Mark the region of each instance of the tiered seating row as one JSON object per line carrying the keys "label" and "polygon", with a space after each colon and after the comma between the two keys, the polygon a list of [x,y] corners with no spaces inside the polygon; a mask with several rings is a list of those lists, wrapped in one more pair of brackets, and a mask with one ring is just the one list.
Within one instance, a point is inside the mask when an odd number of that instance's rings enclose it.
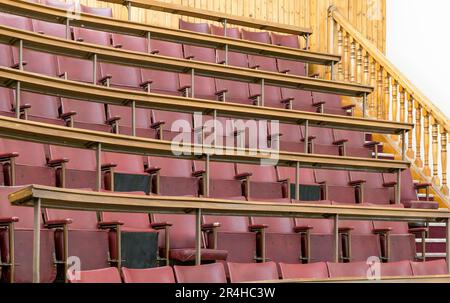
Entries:
{"label": "tiered seating row", "polygon": [[[151,39],[156,39],[165,41],[198,45],[220,49],[222,49],[227,45],[229,51],[235,51],[247,53],[259,54],[287,59],[298,60],[311,63],[328,65],[336,63],[340,60],[339,56],[283,47],[277,46],[238,40],[228,37],[221,37],[196,33],[129,22],[117,19],[112,19],[105,15],[99,15],[97,10],[94,12],[88,11],[83,5],[78,17],[69,20],[70,26],[75,26],[87,28],[95,30],[111,32],[140,37],[147,37],[150,32]],[[70,9],[72,5],[59,4],[54,1],[50,1],[49,6],[44,6],[37,3],[31,3],[23,1],[17,1],[8,0],[0,2],[0,9],[6,12],[40,20],[56,23],[61,23],[67,21],[67,14],[65,9]]]}
{"label": "tiered seating row", "polygon": [[448,282],[450,278],[445,260],[422,263],[405,261],[388,264],[380,264],[378,270],[373,267],[374,275],[370,275],[371,271],[369,266],[366,262],[352,263],[332,263],[292,264],[276,263],[272,262],[247,264],[230,263],[226,264],[229,275],[228,280],[222,263],[195,266],[184,266],[162,267],[154,269],[135,269],[121,268],[121,275],[116,268],[108,268],[81,272],[78,280],[73,279],[72,283],[184,283],[234,283],[269,282],[276,283],[321,282],[361,282],[365,281],[398,282]]}

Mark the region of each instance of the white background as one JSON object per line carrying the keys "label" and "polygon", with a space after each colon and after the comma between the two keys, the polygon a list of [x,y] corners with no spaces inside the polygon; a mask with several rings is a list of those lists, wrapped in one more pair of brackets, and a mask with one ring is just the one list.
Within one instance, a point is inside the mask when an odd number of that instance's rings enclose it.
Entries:
{"label": "white background", "polygon": [[446,0],[387,0],[387,56],[403,74],[429,98],[446,116],[450,118],[450,61],[449,57],[450,53],[450,1]]}

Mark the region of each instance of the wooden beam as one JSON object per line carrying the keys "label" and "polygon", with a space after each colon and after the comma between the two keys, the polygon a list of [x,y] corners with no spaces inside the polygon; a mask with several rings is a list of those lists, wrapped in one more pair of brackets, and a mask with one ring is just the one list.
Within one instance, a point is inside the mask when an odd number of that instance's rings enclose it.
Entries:
{"label": "wooden beam", "polygon": [[[142,37],[146,37],[149,32],[153,39],[222,49],[227,45],[229,51],[241,52],[251,54],[257,54],[292,60],[297,60],[317,64],[330,65],[340,61],[340,56],[305,50],[279,46],[207,34],[183,30],[168,28],[109,18],[83,13],[77,13],[77,18],[70,19],[70,25],[91,29],[123,34]],[[0,3],[0,10],[14,14],[55,23],[66,23],[68,15],[66,11],[56,8],[39,4],[20,1],[5,0]]]}
{"label": "wooden beam", "polygon": [[374,207],[323,205],[318,205],[303,203],[284,204],[267,202],[257,202],[190,197],[146,196],[106,192],[100,192],[72,189],[57,188],[40,185],[29,185],[9,195],[9,200],[13,205],[34,207],[36,199],[40,199],[41,207],[61,209],[80,209],[92,211],[103,211],[145,213],[176,213],[180,214],[193,213],[200,209],[203,215],[234,215],[286,217],[305,218],[327,218],[338,215],[341,220],[361,220],[368,219],[377,221],[436,222],[444,221],[450,218],[450,210],[429,210]]}
{"label": "wooden beam", "polygon": [[158,94],[113,88],[62,79],[8,68],[0,66],[0,86],[14,87],[20,82],[21,90],[56,96],[123,106],[133,100],[137,108],[145,108],[177,111],[209,113],[216,111],[219,116],[232,118],[274,120],[290,124],[297,124],[307,121],[311,126],[381,133],[395,134],[413,130],[413,124],[390,121],[375,120],[356,117],[341,116],[282,109],[213,101],[203,99],[189,98]]}

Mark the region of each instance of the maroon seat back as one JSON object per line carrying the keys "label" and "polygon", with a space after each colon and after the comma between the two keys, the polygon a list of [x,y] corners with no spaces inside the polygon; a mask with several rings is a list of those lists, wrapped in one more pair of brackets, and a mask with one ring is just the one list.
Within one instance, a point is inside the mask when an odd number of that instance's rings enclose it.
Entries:
{"label": "maroon seat back", "polygon": [[279,139],[279,144],[280,150],[300,153],[304,153],[304,142],[302,142],[302,138],[300,126],[296,125],[286,124],[279,124],[279,133],[282,135]]}
{"label": "maroon seat back", "polygon": [[323,109],[324,113],[330,114],[341,115],[347,115],[347,111],[342,108],[342,104],[341,99],[339,95],[325,93],[317,92],[312,92],[313,98],[313,102],[315,103],[319,103],[324,102]]}
{"label": "maroon seat back", "polygon": [[[214,48],[210,48],[188,45],[183,45],[185,59],[191,57],[197,61],[204,61],[212,63],[216,63],[216,56]],[[183,30],[191,31],[206,34],[210,33],[209,23],[193,23],[184,21],[180,19],[179,22],[179,28]]]}
{"label": "maroon seat back", "polygon": [[192,161],[179,159],[155,157],[149,157],[148,161],[149,167],[155,167],[160,168],[159,176],[160,192],[161,195],[176,196],[198,196],[199,190],[199,182],[197,178],[192,177]]}
{"label": "maroon seat back", "polygon": [[[161,125],[161,129],[163,132],[163,140],[170,141],[178,134],[185,132],[189,127],[191,133],[194,128],[193,122],[193,118],[192,114],[175,112],[156,110],[152,110],[152,123],[158,123],[163,122],[163,125]],[[161,134],[157,132],[157,138],[161,138]],[[187,136],[189,135],[186,132],[185,134]]]}
{"label": "maroon seat back", "polygon": [[[298,227],[308,227],[308,226],[312,227],[310,233],[313,234],[332,235],[334,232],[334,221],[331,219],[315,219],[299,218],[295,218],[295,225]],[[327,201],[312,201],[304,202],[304,204],[323,205],[331,205],[331,201]]]}
{"label": "maroon seat back", "polygon": [[[173,225],[170,228],[170,249],[195,248],[195,215],[162,214],[152,214],[152,223],[169,223]],[[164,242],[165,232],[160,230],[158,238],[159,242],[159,248],[165,248],[165,240]]]}
{"label": "maroon seat back", "polygon": [[144,269],[129,269],[122,266],[122,273],[123,279],[125,283],[175,283],[175,279],[172,267],[168,266],[160,267]]}
{"label": "maroon seat back", "polygon": [[84,271],[80,271],[80,280],[73,279],[75,280],[70,280],[70,283],[122,283],[120,275],[118,269],[115,267],[111,267],[109,268],[92,270]]}
{"label": "maroon seat back", "polygon": [[175,275],[178,283],[227,283],[224,267],[222,263],[213,263],[211,264],[202,265],[196,266],[174,266]]}
{"label": "maroon seat back", "polygon": [[[314,172],[312,169],[306,168],[300,168],[299,173],[299,184],[304,185],[317,185],[315,182],[314,176]],[[295,184],[296,182],[295,168],[281,167],[277,167],[278,175],[279,180],[285,180],[289,179],[289,180],[291,184]]]}
{"label": "maroon seat back", "polygon": [[[1,115],[13,116],[12,107],[12,101],[14,97],[14,92],[10,89],[2,87],[0,87],[0,109]],[[0,51],[1,53],[1,48]]]}
{"label": "maroon seat back", "polygon": [[[210,186],[209,191],[210,197],[217,198],[223,198],[227,199],[233,197],[234,200],[237,197],[241,197],[244,199],[243,195],[243,191],[241,181],[235,179],[236,173],[235,168],[235,164],[231,163],[214,162],[210,162],[209,179],[210,177]],[[194,161],[194,167],[195,171],[205,171],[205,165],[204,161]]]}
{"label": "maroon seat back", "polygon": [[358,199],[360,203],[382,204],[386,205],[390,204],[390,189],[384,186],[383,176],[381,173],[359,172],[350,172],[350,179],[352,182],[357,181],[366,181],[362,186],[362,196],[359,196]]}
{"label": "maroon seat back", "polygon": [[287,198],[287,189],[285,184],[278,182],[278,178],[276,170],[274,166],[251,165],[243,164],[237,164],[236,166],[237,174],[251,173],[250,180],[250,190],[249,195],[254,199],[278,199]]}
{"label": "maroon seat back", "polygon": [[42,20],[32,19],[33,31],[40,34],[52,36],[60,38],[66,38],[66,26],[61,24],[52,23],[43,21]]}
{"label": "maroon seat back", "polygon": [[230,277],[230,281],[233,283],[245,282],[258,281],[263,281],[278,280],[279,278],[277,267],[276,263],[272,262],[260,263],[231,263],[227,263],[229,271]]}
{"label": "maroon seat back", "polygon": [[380,263],[381,269],[381,276],[384,277],[409,277],[413,275],[411,266],[410,261],[400,261],[398,262]]}
{"label": "maroon seat back", "polygon": [[[251,217],[252,224],[257,225],[265,225],[268,227],[264,230],[269,233],[290,234],[294,234],[294,219],[290,218],[272,217]],[[283,204],[290,204],[290,199],[268,199],[267,202]],[[266,201],[261,201],[264,202]]]}
{"label": "maroon seat back", "polygon": [[334,136],[336,141],[346,140],[344,150],[344,155],[350,157],[359,157],[372,158],[372,149],[364,147],[366,137],[364,132],[353,131],[341,130],[334,130]]}
{"label": "maroon seat back", "polygon": [[[330,155],[339,156],[339,147],[333,144],[334,142],[333,132],[332,129],[315,127],[310,127],[308,131],[308,135],[310,138],[313,137],[312,142],[312,153],[317,154],[323,154]],[[304,129],[300,129],[302,130],[302,140],[304,137]]]}
{"label": "maroon seat back", "polygon": [[[72,11],[75,9],[75,3],[69,3],[63,2],[59,0],[41,0],[41,3],[46,5],[61,9]],[[37,0],[36,2],[38,2]]]}
{"label": "maroon seat back", "polygon": [[150,224],[149,215],[144,213],[129,213],[107,212],[102,212],[102,221],[107,222],[119,222],[123,223],[123,227],[126,229],[149,230],[150,228]]}
{"label": "maroon seat back", "polygon": [[329,170],[319,169],[314,171],[316,183],[321,184],[326,184],[328,195],[327,199],[343,203],[350,203],[348,204],[356,203],[356,196],[355,189],[348,185],[349,181],[349,175],[348,171],[340,170]]}
{"label": "maroon seat back", "polygon": [[[15,158],[15,165],[16,169],[15,178],[15,185],[39,184],[51,186],[55,186],[55,175],[53,170],[47,166],[46,153],[46,146],[42,144],[30,142],[5,139],[0,139],[0,151],[2,154],[17,153],[19,156]],[[11,173],[4,164],[3,169],[5,173],[5,184],[13,184]]]}
{"label": "maroon seat back", "polygon": [[104,164],[113,164],[118,165],[114,169],[115,172],[133,174],[144,174],[144,158],[143,156],[128,154],[106,152],[102,154],[102,159]]}
{"label": "maroon seat back", "polygon": [[367,278],[369,267],[366,262],[341,263],[335,263],[327,262],[328,269],[330,278]]}
{"label": "maroon seat back", "polygon": [[439,260],[423,262],[411,262],[411,266],[412,270],[414,276],[421,276],[442,275],[447,275],[449,274],[446,260],[445,259],[441,259]]}
{"label": "maroon seat back", "polygon": [[282,279],[324,279],[328,278],[328,270],[326,262],[316,262],[318,263],[304,264],[289,264],[279,263],[280,271]]}
{"label": "maroon seat back", "polygon": [[[401,178],[401,201],[406,207],[410,207],[412,202],[419,200],[417,192],[414,185],[414,181],[410,171],[411,170],[407,169],[401,172]],[[383,174],[383,178],[385,182],[396,182],[396,176],[393,174]],[[391,191],[391,199],[394,200],[393,193]]]}
{"label": "maroon seat back", "polygon": [[46,222],[49,221],[57,221],[62,220],[71,219],[72,223],[68,226],[70,230],[89,230],[91,231],[99,229],[97,227],[98,221],[96,212],[90,211],[67,210],[57,209],[46,209],[44,218]]}

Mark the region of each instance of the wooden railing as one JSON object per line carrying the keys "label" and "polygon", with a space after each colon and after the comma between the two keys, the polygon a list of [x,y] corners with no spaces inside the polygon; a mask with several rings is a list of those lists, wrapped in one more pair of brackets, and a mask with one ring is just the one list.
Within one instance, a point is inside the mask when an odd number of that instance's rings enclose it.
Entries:
{"label": "wooden railing", "polygon": [[[333,5],[328,11],[328,52],[337,54],[342,56],[342,61],[338,63],[335,73],[336,79],[349,82],[369,85],[375,88],[374,92],[368,97],[367,106],[368,116],[377,119],[415,123],[415,132],[410,132],[406,139],[407,148],[406,155],[413,163],[417,173],[424,180],[430,181],[433,185],[434,192],[438,195],[443,202],[449,203],[449,190],[447,178],[447,156],[448,134],[450,130],[450,124],[447,117],[387,59],[385,55],[359,33]],[[397,146],[401,145],[401,138],[395,136],[386,136],[387,141],[398,151]]]}

